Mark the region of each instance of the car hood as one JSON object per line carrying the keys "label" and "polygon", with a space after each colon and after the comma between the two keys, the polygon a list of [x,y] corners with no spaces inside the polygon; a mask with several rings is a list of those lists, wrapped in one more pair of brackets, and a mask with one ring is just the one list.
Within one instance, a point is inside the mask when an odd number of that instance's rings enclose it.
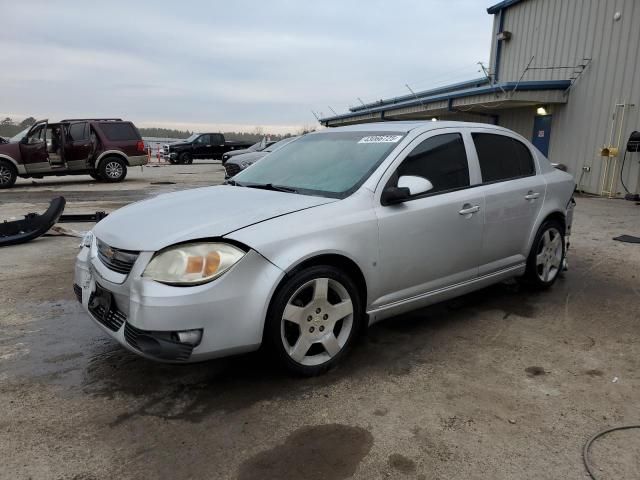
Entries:
{"label": "car hood", "polygon": [[233,157],[233,163],[241,164],[243,162],[249,162],[254,163],[265,156],[271,152],[261,151],[259,152],[250,152],[239,155]]}
{"label": "car hood", "polygon": [[174,142],[167,145],[171,148],[180,147],[178,148],[190,146],[191,144],[192,143],[182,142]]}
{"label": "car hood", "polygon": [[94,233],[99,239],[116,248],[137,251],[156,251],[173,244],[198,239],[220,237],[237,230],[269,219],[335,201],[335,199],[302,195],[243,187],[222,185],[165,194],[127,206],[112,213],[95,226]]}

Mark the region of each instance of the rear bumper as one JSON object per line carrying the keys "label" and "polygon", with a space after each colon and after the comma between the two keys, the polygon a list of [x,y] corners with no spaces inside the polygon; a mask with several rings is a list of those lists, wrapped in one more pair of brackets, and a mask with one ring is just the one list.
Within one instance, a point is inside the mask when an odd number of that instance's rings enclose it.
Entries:
{"label": "rear bumper", "polygon": [[129,156],[128,159],[129,166],[137,166],[146,165],[148,162],[148,156],[146,155],[140,155],[138,156]]}

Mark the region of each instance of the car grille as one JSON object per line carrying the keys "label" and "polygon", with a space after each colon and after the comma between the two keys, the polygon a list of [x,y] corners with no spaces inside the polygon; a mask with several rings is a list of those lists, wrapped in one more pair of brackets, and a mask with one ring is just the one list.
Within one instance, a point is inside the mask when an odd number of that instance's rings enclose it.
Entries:
{"label": "car grille", "polygon": [[[192,353],[193,349],[193,345],[167,340],[167,338],[161,338],[162,332],[152,332],[139,329],[126,322],[124,330],[125,339],[133,348],[149,355],[156,356],[151,352],[144,348],[139,342],[149,340],[161,340],[164,344],[164,352],[157,357],[165,360],[182,361],[188,360]],[[169,343],[171,347],[169,351],[166,347]]]}
{"label": "car grille", "polygon": [[76,284],[74,284],[73,287],[74,293],[77,299],[81,304],[82,302],[82,290],[80,286]]}
{"label": "car grille", "polygon": [[139,252],[116,249],[97,239],[98,256],[102,263],[111,270],[125,275],[129,273],[133,267],[138,256]]}
{"label": "car grille", "polygon": [[105,307],[102,305],[93,306],[93,293],[89,300],[89,310],[98,322],[110,330],[116,332],[120,329],[126,320],[126,316],[116,308],[115,303],[112,303],[111,307],[107,315],[105,317]]}
{"label": "car grille", "polygon": [[241,171],[241,167],[239,165],[235,164],[231,164],[227,163],[225,166],[226,173],[228,177],[232,177],[237,174]]}

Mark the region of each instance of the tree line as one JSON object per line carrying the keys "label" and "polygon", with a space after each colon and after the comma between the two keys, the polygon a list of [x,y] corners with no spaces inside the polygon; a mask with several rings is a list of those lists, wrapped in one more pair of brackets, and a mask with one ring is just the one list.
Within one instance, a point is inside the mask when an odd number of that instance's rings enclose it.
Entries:
{"label": "tree line", "polygon": [[[268,137],[275,141],[291,136],[291,134],[282,135],[265,133],[261,127],[256,127],[253,132],[222,132],[227,140],[233,140],[251,142],[258,142],[264,137]],[[0,136],[7,138],[11,137],[34,124],[37,120],[33,117],[29,117],[19,122],[14,121],[11,117],[7,117],[0,121]],[[184,139],[195,133],[188,130],[184,130],[163,128],[152,128],[139,128],[141,136],[146,137],[172,138],[179,139]]]}

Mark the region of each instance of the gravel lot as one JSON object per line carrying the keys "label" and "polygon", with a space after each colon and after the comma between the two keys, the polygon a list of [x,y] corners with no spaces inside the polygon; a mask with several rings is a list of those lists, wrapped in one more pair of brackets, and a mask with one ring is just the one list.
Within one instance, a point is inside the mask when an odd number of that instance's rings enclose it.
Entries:
{"label": "gravel lot", "polygon": [[[324,479],[585,479],[580,450],[588,436],[607,426],[640,422],[640,344],[638,340],[640,312],[640,246],[612,241],[612,237],[624,233],[640,235],[640,206],[620,200],[578,198],[569,270],[550,292],[535,293],[514,285],[501,285],[373,326],[343,365],[321,378],[294,379],[256,354],[186,366],[155,364],[128,353],[103,334],[81,310],[72,293],[73,264],[79,239],[64,237],[42,237],[27,244],[0,249],[0,479]],[[50,198],[61,193],[69,200],[67,212],[111,211],[130,202],[164,192],[220,183],[224,172],[218,162],[201,162],[191,165],[135,168],[123,184],[104,185],[84,176],[21,180],[13,190],[0,192],[0,220],[45,208]],[[640,430],[630,430],[605,437],[594,445],[593,458],[604,479],[640,478]],[[85,231],[91,223],[69,226]]]}

